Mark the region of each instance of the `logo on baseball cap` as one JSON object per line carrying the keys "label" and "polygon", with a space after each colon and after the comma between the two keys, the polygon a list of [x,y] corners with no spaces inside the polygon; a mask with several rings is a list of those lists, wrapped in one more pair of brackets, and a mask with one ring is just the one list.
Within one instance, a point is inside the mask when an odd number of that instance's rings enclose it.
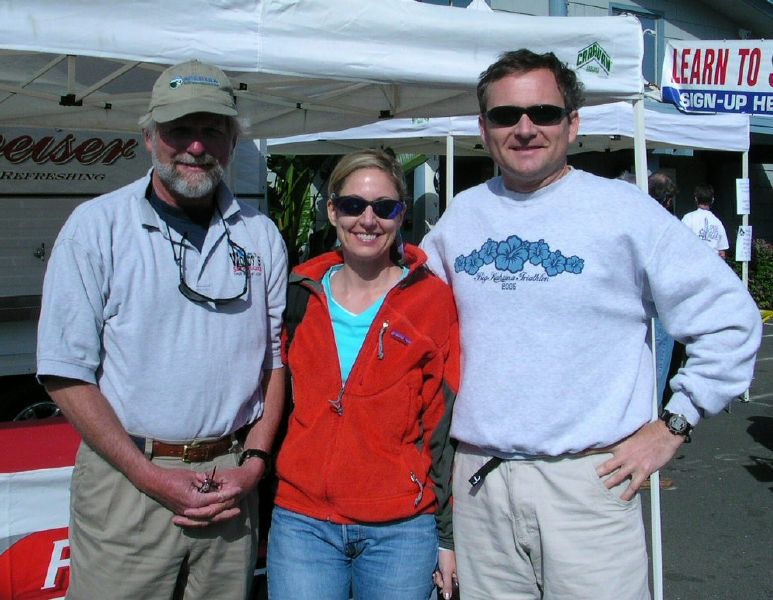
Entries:
{"label": "logo on baseball cap", "polygon": [[203,63],[197,60],[193,60],[165,69],[154,84],[149,107],[149,111],[154,121],[161,123],[168,122],[189,114],[201,112],[232,116],[237,116],[232,85],[225,73],[217,67]]}

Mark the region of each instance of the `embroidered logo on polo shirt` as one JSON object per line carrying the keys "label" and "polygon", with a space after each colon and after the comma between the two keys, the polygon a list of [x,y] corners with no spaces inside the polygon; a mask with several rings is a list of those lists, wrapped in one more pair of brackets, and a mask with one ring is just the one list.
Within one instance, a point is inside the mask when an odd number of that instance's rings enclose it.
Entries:
{"label": "embroidered logo on polo shirt", "polygon": [[241,273],[245,269],[249,269],[250,274],[263,274],[262,260],[260,256],[255,253],[245,251],[241,248],[232,247],[229,253],[233,268],[233,273]]}

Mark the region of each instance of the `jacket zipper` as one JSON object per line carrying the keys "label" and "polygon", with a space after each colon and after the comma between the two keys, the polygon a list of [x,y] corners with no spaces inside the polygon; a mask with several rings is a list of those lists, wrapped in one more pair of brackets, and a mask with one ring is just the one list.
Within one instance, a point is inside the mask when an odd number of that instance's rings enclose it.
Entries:
{"label": "jacket zipper", "polygon": [[345,385],[340,390],[336,399],[332,399],[328,400],[331,409],[339,415],[337,416],[342,416],[343,414],[342,396],[343,396]]}

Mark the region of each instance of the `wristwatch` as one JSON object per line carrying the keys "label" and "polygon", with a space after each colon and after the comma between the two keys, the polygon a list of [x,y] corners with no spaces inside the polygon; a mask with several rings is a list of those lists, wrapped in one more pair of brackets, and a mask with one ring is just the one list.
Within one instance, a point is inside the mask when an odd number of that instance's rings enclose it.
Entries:
{"label": "wristwatch", "polygon": [[693,429],[692,425],[687,420],[685,416],[681,414],[672,413],[667,410],[663,409],[659,417],[663,421],[670,432],[674,435],[682,435],[685,439],[685,443],[689,443],[692,440],[690,435]]}
{"label": "wristwatch", "polygon": [[237,462],[238,466],[242,466],[245,461],[252,458],[259,458],[263,460],[265,464],[267,472],[271,465],[271,459],[272,457],[270,453],[260,449],[245,449],[239,456]]}

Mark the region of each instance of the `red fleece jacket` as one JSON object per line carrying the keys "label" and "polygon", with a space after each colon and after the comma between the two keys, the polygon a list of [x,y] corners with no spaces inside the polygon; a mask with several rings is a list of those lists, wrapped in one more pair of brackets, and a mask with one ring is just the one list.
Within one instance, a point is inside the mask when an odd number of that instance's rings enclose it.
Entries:
{"label": "red fleece jacket", "polygon": [[290,277],[290,285],[305,285],[311,290],[304,318],[298,326],[288,352],[283,344],[284,361],[291,370],[294,402],[286,436],[277,459],[279,484],[275,502],[281,507],[317,519],[346,524],[361,522],[385,522],[436,511],[442,547],[452,547],[450,512],[450,474],[453,452],[448,435],[452,405],[458,388],[459,368],[458,324],[451,289],[424,267],[426,257],[421,249],[406,244],[405,253],[409,274],[389,291],[368,332],[345,385],[342,384],[334,335],[321,280],[328,269],[342,261],[340,253],[331,252],[296,267]]}

